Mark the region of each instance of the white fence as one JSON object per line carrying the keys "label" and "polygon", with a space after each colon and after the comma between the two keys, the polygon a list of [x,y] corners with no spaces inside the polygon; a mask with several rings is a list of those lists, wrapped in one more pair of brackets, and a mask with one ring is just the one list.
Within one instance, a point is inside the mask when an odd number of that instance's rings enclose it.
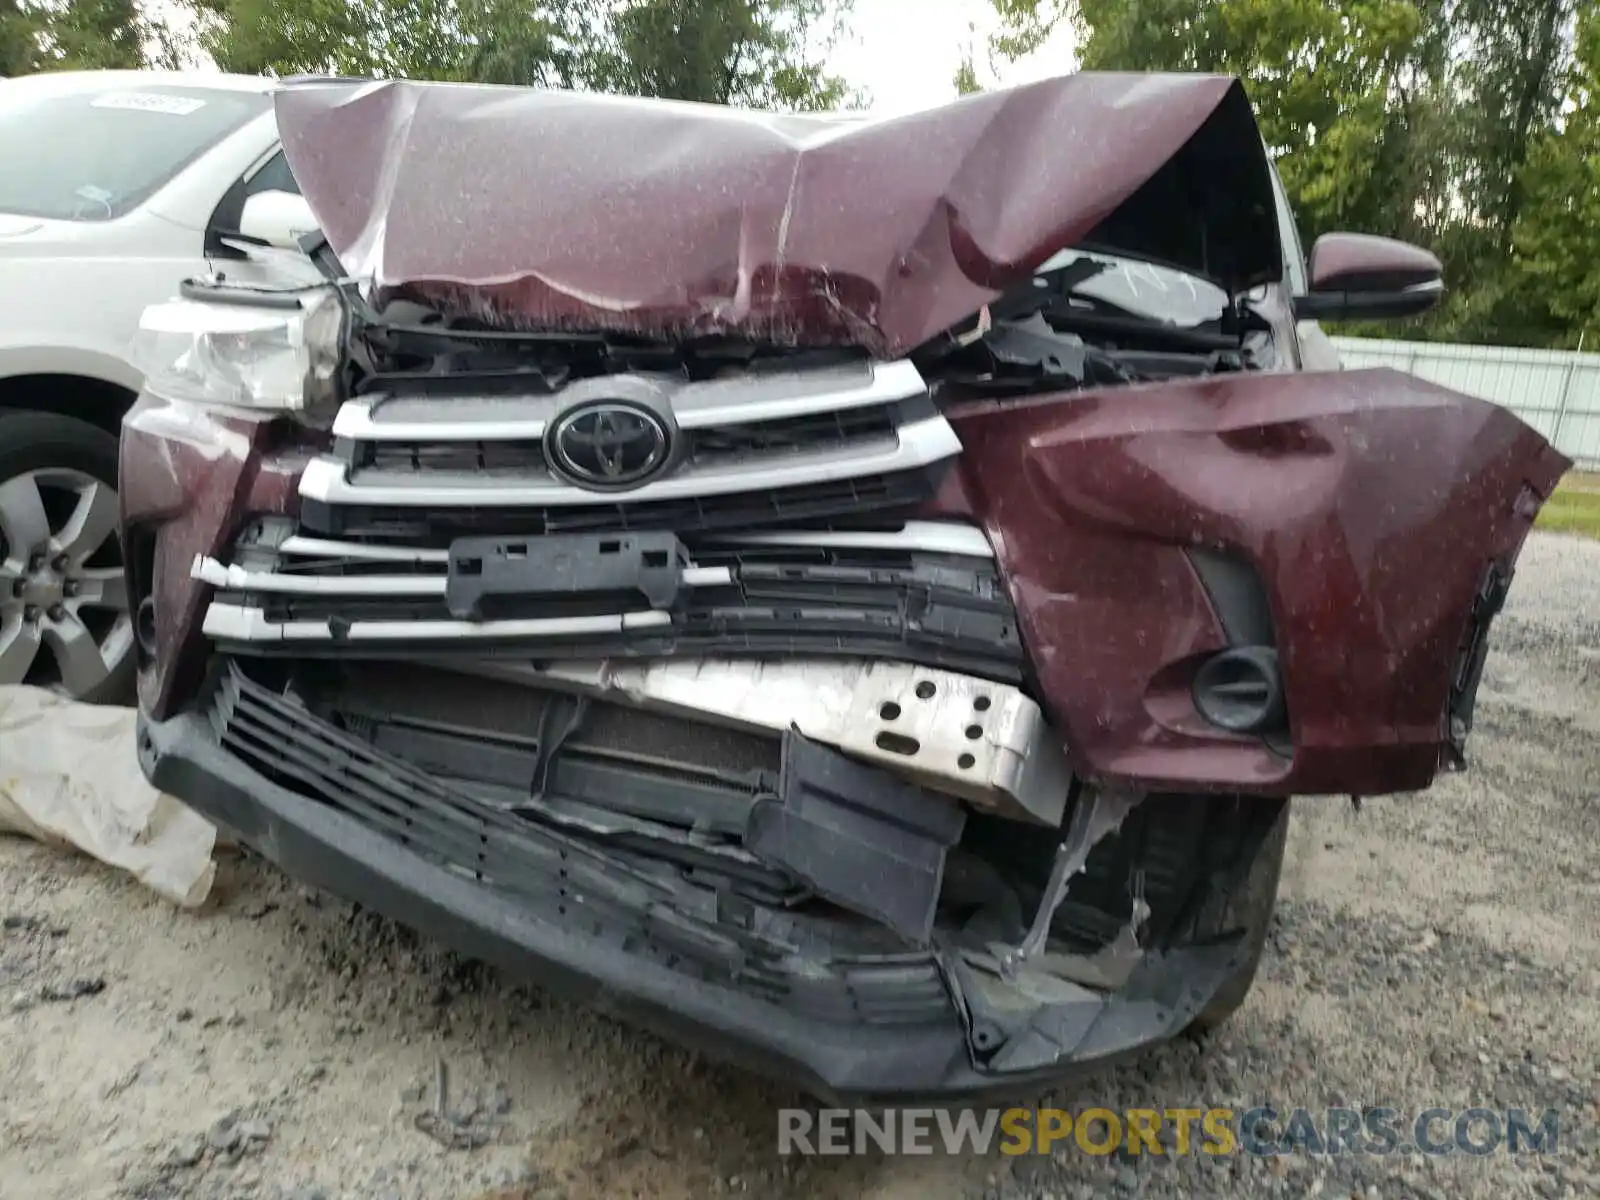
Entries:
{"label": "white fence", "polygon": [[1600,354],[1445,343],[1429,343],[1342,337],[1333,339],[1346,368],[1390,366],[1509,408],[1585,469],[1600,469]]}

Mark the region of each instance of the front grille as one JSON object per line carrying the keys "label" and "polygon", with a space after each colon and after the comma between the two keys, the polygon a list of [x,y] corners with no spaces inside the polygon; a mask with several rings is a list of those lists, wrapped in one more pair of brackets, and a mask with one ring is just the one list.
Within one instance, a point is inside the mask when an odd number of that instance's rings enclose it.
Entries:
{"label": "front grille", "polygon": [[[678,600],[663,621],[596,636],[584,631],[515,632],[502,642],[542,658],[794,655],[886,658],[1014,683],[1022,676],[1022,651],[1013,608],[991,558],[872,547],[823,546],[781,542],[760,545],[703,537],[685,548],[690,562]],[[357,544],[345,556],[285,554],[276,549],[294,536],[292,525],[276,519],[251,529],[234,549],[233,564],[255,573],[258,587],[245,580],[217,592],[216,605],[260,613],[267,635],[253,640],[220,639],[241,653],[350,656],[430,648],[480,655],[485,643],[481,638],[430,638],[423,623],[450,623],[454,616],[446,600],[448,555],[395,563],[362,558]],[[595,617],[626,611],[653,617],[645,598],[605,592],[583,596],[519,587],[483,601],[473,619],[489,622]],[[372,643],[337,635],[338,628],[359,629],[362,623],[390,623],[394,637]],[[330,631],[321,638],[274,639],[271,629],[320,624]],[[337,589],[313,590],[310,584],[339,583]]]}
{"label": "front grille", "polygon": [[[334,446],[307,465],[300,482],[303,518],[309,529],[325,535],[445,545],[453,537],[471,533],[548,534],[595,531],[668,530],[682,534],[705,530],[858,520],[889,510],[909,510],[927,501],[961,446],[912,363],[903,361],[741,375],[698,381],[638,373],[582,378],[556,392],[533,395],[361,395],[343,404],[333,424]],[[606,411],[632,414],[639,427],[632,434],[578,432],[567,421]],[[642,442],[650,442],[635,476],[606,454]],[[570,458],[569,434],[582,455],[598,456],[587,467]],[[605,470],[628,483],[608,488]],[[624,438],[606,452],[599,437]]]}
{"label": "front grille", "polygon": [[896,409],[890,405],[870,408],[832,411],[764,422],[731,423],[693,431],[691,453],[695,462],[713,465],[756,457],[804,452],[836,452],[844,450],[859,442],[892,438],[900,421]]}
{"label": "front grille", "polygon": [[548,473],[542,442],[535,440],[516,441],[424,442],[417,441],[352,444],[347,451],[351,466],[357,470],[374,469],[390,472],[513,472],[533,474]]}
{"label": "front grille", "polygon": [[[277,784],[328,806],[424,859],[524,906],[534,918],[665,965],[692,979],[726,985],[799,1014],[843,1022],[910,1025],[950,1019],[952,1006],[931,955],[897,948],[882,929],[781,904],[763,904],[733,878],[675,866],[634,849],[617,850],[550,828],[539,820],[485,801],[388,751],[374,748],[371,718],[345,718],[319,704],[314,684],[299,690],[297,702],[245,674],[238,664],[227,664],[210,702],[209,719],[221,747]],[[629,768],[637,778],[630,791],[668,786],[675,772],[635,758]]]}
{"label": "front grille", "polygon": [[548,534],[646,530],[721,531],[858,520],[877,515],[914,510],[936,494],[943,466],[767,490],[644,502],[621,499],[562,506],[518,505],[437,507],[325,503],[311,498],[302,499],[302,519],[307,529],[320,534],[444,548],[456,537],[473,534]]}
{"label": "front grille", "polygon": [[[893,440],[898,422],[895,406],[876,407],[819,413],[763,422],[731,423],[690,430],[685,459],[696,468],[711,469],[779,455],[847,452],[860,444]],[[550,475],[541,439],[479,440],[468,441],[349,441],[342,446],[342,454],[358,479],[361,471],[374,470],[391,474],[408,472],[421,477],[434,473],[480,472],[535,477]]]}

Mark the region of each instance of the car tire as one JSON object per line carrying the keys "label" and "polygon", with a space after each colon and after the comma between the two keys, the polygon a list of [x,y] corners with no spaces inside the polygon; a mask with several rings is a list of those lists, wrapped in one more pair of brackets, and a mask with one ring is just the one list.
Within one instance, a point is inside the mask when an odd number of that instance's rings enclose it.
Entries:
{"label": "car tire", "polygon": [[89,703],[128,703],[133,696],[136,662],[118,539],[118,438],[94,425],[55,413],[0,409],[0,684],[31,683]]}
{"label": "car tire", "polygon": [[1225,1023],[1244,1003],[1254,983],[1262,959],[1275,908],[1284,862],[1290,816],[1290,802],[1283,801],[1279,812],[1263,836],[1249,870],[1234,891],[1218,899],[1201,918],[1202,927],[1215,931],[1244,929],[1245,959],[1188,1026],[1189,1034],[1206,1035]]}
{"label": "car tire", "polygon": [[[1059,916],[1053,932],[1080,953],[1099,951],[1132,914],[1133,879],[1150,909],[1138,933],[1140,945],[1148,949],[1201,943],[1243,932],[1237,967],[1185,1028],[1187,1034],[1205,1033],[1226,1021],[1243,1003],[1255,980],[1271,925],[1285,854],[1290,805],[1289,800],[1221,793],[1152,793],[1131,811],[1120,827],[1097,844],[1068,894],[1080,913]],[[1098,928],[1092,940],[1083,941],[1083,912],[1091,913]],[[1048,858],[1032,865],[1041,880],[1049,870]],[[1026,848],[1018,844],[1012,856],[1015,862]]]}

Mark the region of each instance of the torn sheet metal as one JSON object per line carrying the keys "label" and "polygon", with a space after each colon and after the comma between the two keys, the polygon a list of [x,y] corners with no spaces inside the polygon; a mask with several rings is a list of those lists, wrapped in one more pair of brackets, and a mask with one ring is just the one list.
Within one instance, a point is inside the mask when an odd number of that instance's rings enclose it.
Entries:
{"label": "torn sheet metal", "polygon": [[0,686],[0,831],[22,835],[53,845],[73,847],[129,873],[162,896],[184,907],[199,906],[209,895],[215,872],[213,853],[218,839],[213,825],[177,801],[149,786],[140,772],[135,747],[135,711],[126,708],[100,707],[73,701],[46,690],[23,686]]}
{"label": "torn sheet metal", "polygon": [[1282,271],[1266,152],[1241,83],[1221,75],[1086,72],[972,96],[912,114],[779,114],[611,95],[398,80],[285,86],[274,99],[288,164],[348,272],[459,314],[524,327],[683,336],[720,334],[798,344],[852,343],[891,359],[970,316],[1065,247],[1083,244],[1196,270],[1238,290],[1274,280]]}
{"label": "torn sheet metal", "polygon": [[513,663],[441,661],[439,667],[513,681],[565,688],[648,709],[739,728],[782,734],[793,727],[806,737],[1008,818],[1060,827],[1072,776],[1064,750],[1038,705],[1016,688],[950,672],[890,662],[855,660],[760,660],[731,658],[640,663],[616,661],[558,663],[542,670]]}
{"label": "torn sheet metal", "polygon": [[1058,849],[1045,890],[1028,933],[1016,947],[998,953],[1003,975],[1011,976],[1028,960],[1045,949],[1050,926],[1069,889],[1072,878],[1084,869],[1090,853],[1098,843],[1121,826],[1130,811],[1145,798],[1143,793],[1092,788],[1085,791],[1073,811],[1068,831]]}

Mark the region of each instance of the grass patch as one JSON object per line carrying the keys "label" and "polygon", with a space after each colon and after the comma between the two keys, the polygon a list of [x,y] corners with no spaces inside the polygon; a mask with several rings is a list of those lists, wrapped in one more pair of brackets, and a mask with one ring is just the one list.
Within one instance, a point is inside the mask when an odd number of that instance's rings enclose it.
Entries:
{"label": "grass patch", "polygon": [[1544,531],[1570,533],[1600,539],[1600,473],[1572,473],[1567,476],[1548,502],[1542,507],[1535,526]]}

